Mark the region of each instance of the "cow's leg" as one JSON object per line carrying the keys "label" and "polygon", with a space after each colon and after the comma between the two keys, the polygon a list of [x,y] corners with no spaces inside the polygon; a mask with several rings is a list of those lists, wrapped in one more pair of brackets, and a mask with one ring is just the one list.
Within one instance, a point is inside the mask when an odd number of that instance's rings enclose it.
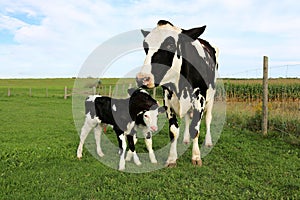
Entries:
{"label": "cow's leg", "polygon": [[101,148],[101,138],[102,128],[100,124],[98,124],[94,129],[94,134],[96,143],[97,153],[100,157],[103,157],[104,155]]}
{"label": "cow's leg", "polygon": [[157,163],[157,162],[152,146],[152,136],[151,132],[146,132],[148,133],[144,133],[145,138],[145,142],[147,149],[149,153],[149,156],[151,163]]}
{"label": "cow's leg", "polygon": [[184,118],[185,118],[185,129],[184,134],[183,143],[188,144],[189,144],[190,140],[189,126],[191,121],[191,117],[192,113],[191,116],[188,112],[188,114],[186,114]]}
{"label": "cow's leg", "polygon": [[166,166],[168,167],[172,167],[176,166],[177,156],[178,158],[177,151],[177,142],[179,135],[179,129],[178,122],[176,117],[176,113],[174,111],[171,107],[171,102],[168,100],[170,100],[175,97],[173,97],[171,92],[166,89],[164,89],[164,106],[166,106],[166,114],[169,121],[169,135],[171,143],[170,148],[169,155],[166,162]]}
{"label": "cow's leg", "polygon": [[86,138],[91,130],[94,126],[95,124],[92,123],[91,119],[86,118],[83,126],[81,130],[80,138],[80,142],[77,150],[77,158],[80,159],[82,158],[83,145],[86,139]]}
{"label": "cow's leg", "polygon": [[166,166],[171,167],[176,166],[177,154],[177,142],[179,135],[179,128],[175,112],[171,109],[168,107],[167,111],[167,115],[169,120],[169,134],[171,143],[170,148],[170,150],[168,158],[166,162]]}
{"label": "cow's leg", "polygon": [[141,165],[141,163],[139,159],[135,150],[135,146],[134,137],[135,133],[134,135],[130,134],[131,135],[127,135],[128,144],[129,146],[129,151],[128,149],[126,160],[131,160],[131,157],[133,157],[134,163],[137,165]]}
{"label": "cow's leg", "polygon": [[198,165],[201,166],[202,164],[200,151],[198,142],[200,123],[201,123],[201,119],[203,115],[205,102],[205,98],[201,95],[199,90],[198,89],[198,93],[196,89],[192,102],[193,104],[193,117],[192,121],[190,125],[190,130],[191,138],[193,139],[192,158],[192,162],[194,165]]}
{"label": "cow's leg", "polygon": [[214,100],[213,98],[208,101],[207,100],[206,107],[206,131],[205,142],[205,146],[210,147],[213,145],[212,142],[211,134],[210,129],[211,122],[212,118],[212,112]]}

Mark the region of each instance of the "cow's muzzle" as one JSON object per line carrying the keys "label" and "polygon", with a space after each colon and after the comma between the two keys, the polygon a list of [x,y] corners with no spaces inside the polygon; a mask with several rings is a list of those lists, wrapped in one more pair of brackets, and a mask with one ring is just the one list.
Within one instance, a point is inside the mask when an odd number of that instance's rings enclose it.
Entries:
{"label": "cow's muzzle", "polygon": [[153,75],[150,74],[138,73],[136,77],[136,80],[138,87],[153,88],[155,87]]}

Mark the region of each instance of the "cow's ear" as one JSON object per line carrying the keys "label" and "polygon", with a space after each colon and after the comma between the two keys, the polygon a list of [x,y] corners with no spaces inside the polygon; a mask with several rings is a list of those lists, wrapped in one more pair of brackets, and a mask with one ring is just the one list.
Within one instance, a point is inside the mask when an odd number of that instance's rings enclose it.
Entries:
{"label": "cow's ear", "polygon": [[127,91],[130,96],[137,90],[134,88],[129,88],[128,91]]}
{"label": "cow's ear", "polygon": [[141,31],[144,37],[146,37],[150,32],[151,31],[146,31],[142,29],[141,30]]}
{"label": "cow's ear", "polygon": [[188,36],[194,40],[196,40],[205,30],[206,26],[201,26],[203,27],[194,28],[187,30],[182,30],[182,33]]}

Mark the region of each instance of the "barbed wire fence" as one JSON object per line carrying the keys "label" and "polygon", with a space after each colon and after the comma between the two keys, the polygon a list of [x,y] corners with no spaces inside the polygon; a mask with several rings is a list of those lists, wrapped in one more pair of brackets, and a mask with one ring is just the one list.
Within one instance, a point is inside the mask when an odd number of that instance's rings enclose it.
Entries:
{"label": "barbed wire fence", "polygon": [[[274,66],[270,65],[269,68],[269,78],[295,78],[300,77],[300,63],[296,63],[296,64],[275,65]],[[262,78],[263,74],[262,68],[260,67],[256,67],[258,68],[249,69],[234,73],[231,73],[221,74],[222,79],[223,78],[247,78],[245,79],[254,78]]]}

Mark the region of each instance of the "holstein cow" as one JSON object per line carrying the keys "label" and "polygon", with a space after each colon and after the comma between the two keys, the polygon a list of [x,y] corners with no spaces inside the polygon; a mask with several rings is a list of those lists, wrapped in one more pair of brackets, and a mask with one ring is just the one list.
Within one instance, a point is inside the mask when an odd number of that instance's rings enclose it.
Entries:
{"label": "holstein cow", "polygon": [[193,139],[192,160],[192,164],[201,166],[202,164],[198,141],[200,121],[203,115],[204,109],[206,106],[206,123],[207,131],[205,141],[206,146],[212,146],[212,141],[210,133],[210,126],[212,118],[212,110],[215,92],[216,74],[218,68],[217,59],[217,49],[213,48],[208,42],[202,39],[198,38],[204,31],[207,26],[186,30],[176,27],[171,23],[164,20],[160,20],[155,28],[150,32],[141,30],[144,36],[144,40],[143,44],[146,55],[143,67],[136,77],[137,85],[150,88],[162,86],[164,93],[164,103],[167,108],[167,116],[169,120],[169,129],[171,144],[169,155],[165,165],[172,166],[176,165],[177,155],[177,141],[179,134],[179,128],[176,116],[185,119],[184,143],[189,143],[190,137]]}
{"label": "holstein cow", "polygon": [[85,102],[85,110],[86,116],[84,124],[81,130],[80,141],[77,151],[77,156],[80,160],[82,156],[82,151],[84,142],[89,132],[94,128],[95,139],[96,141],[97,153],[100,157],[104,156],[100,145],[100,141],[102,130],[102,125],[107,124],[112,125],[117,137],[119,145],[120,162],[119,163],[119,170],[124,170],[125,168],[126,137],[128,141],[129,149],[126,160],[129,160],[133,157],[135,164],[140,165],[141,163],[135,151],[136,131],[140,128],[144,134],[146,145],[149,152],[149,156],[152,163],[157,163],[154,152],[152,148],[152,132],[157,131],[157,119],[158,113],[164,110],[164,107],[159,107],[158,102],[154,99],[143,89],[129,89],[128,92],[131,97],[124,99],[118,99],[97,95],[92,95],[87,98]]}

